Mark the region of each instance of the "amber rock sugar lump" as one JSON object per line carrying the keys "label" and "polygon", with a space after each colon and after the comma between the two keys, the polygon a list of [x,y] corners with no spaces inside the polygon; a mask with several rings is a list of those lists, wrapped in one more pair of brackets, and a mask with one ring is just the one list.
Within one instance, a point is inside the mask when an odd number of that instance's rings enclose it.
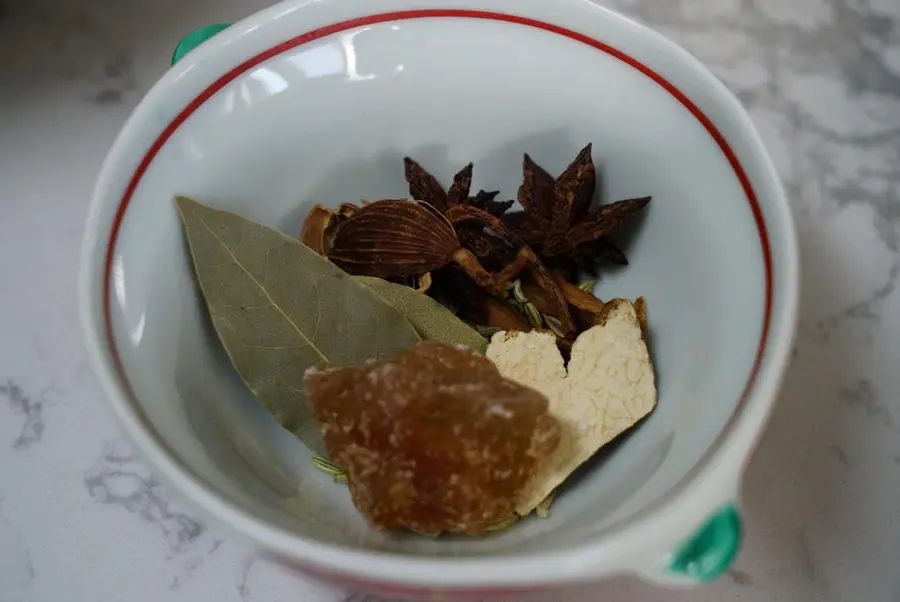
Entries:
{"label": "amber rock sugar lump", "polygon": [[481,534],[513,513],[515,500],[534,473],[539,460],[554,451],[559,441],[559,425],[548,413],[548,399],[539,392],[504,378],[490,361],[466,349],[427,340],[387,362],[313,371],[307,378],[308,395],[331,456],[347,470],[354,505],[377,529],[390,530],[403,527],[424,534],[454,533]]}

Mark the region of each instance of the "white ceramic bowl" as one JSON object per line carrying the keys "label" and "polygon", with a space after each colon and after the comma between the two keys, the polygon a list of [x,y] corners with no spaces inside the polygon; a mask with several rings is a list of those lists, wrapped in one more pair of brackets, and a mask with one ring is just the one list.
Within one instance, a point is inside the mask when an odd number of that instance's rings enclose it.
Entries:
{"label": "white ceramic bowl", "polygon": [[[145,459],[207,518],[226,525],[268,553],[314,574],[386,591],[467,593],[554,587],[630,571],[656,581],[687,583],[717,576],[733,558],[741,530],[737,504],[742,467],[767,420],[791,347],[798,293],[797,245],[790,212],[775,171],[745,112],[724,86],[686,52],[652,31],[585,0],[443,0],[439,9],[420,10],[421,0],[288,0],[232,26],[190,52],[159,80],[133,114],[109,153],[96,187],[84,246],[81,304],[89,354],[114,414]],[[604,201],[653,194],[648,214],[629,241],[630,267],[603,276],[598,295],[648,298],[652,349],[658,375],[659,408],[643,426],[583,474],[556,502],[549,520],[528,520],[501,534],[482,540],[391,537],[371,531],[350,504],[348,493],[312,468],[307,450],[274,422],[236,377],[206,320],[192,277],[172,196],[185,193],[296,235],[311,205],[404,195],[402,156],[411,154],[445,181],[468,160],[476,163],[475,185],[515,196],[524,151],[552,172],[560,172],[585,143],[593,141]]]}

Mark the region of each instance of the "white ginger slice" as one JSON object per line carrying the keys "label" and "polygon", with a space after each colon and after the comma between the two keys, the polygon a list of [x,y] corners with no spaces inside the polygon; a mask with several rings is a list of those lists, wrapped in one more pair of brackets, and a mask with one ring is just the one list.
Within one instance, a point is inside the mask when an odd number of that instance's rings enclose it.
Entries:
{"label": "white ginger slice", "polygon": [[639,312],[629,300],[614,299],[607,304],[598,324],[580,335],[574,343],[567,370],[552,334],[543,332],[515,333],[498,333],[493,336],[486,355],[505,377],[540,391],[550,399],[549,411],[560,423],[562,430],[560,442],[556,450],[541,462],[516,504],[517,513],[524,516],[530,513],[574,471],[605,445],[630,428],[654,409],[657,399],[653,369],[644,337]]}

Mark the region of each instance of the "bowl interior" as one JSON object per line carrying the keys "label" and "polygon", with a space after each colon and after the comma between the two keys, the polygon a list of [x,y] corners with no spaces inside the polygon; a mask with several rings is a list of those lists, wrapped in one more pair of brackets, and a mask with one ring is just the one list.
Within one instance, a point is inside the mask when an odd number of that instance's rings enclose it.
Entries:
{"label": "bowl interior", "polygon": [[[357,26],[300,44],[243,71],[197,107],[164,143],[139,182],[123,219],[112,265],[112,325],[124,370],[146,419],[182,463],[225,498],[269,522],[313,540],[399,554],[478,555],[554,549],[590,539],[664,497],[698,463],[735,410],[751,372],[763,325],[765,278],[760,237],[748,197],[728,159],[703,123],[663,86],[620,58],[567,36],[516,23],[468,18],[419,18]],[[648,216],[621,239],[631,264],[625,269],[605,271],[596,291],[601,298],[645,296],[648,301],[651,348],[658,379],[659,407],[648,421],[581,472],[558,497],[549,520],[527,520],[507,532],[481,540],[389,536],[371,531],[353,508],[346,489],[315,469],[304,446],[278,427],[234,373],[208,321],[194,282],[172,196],[186,194],[295,235],[312,205],[406,196],[402,158],[411,155],[446,184],[464,163],[475,161],[474,189],[500,189],[505,198],[515,198],[524,152],[555,175],[590,141],[601,177],[597,203],[652,194]],[[752,180],[765,170],[723,93],[703,85],[704,79],[635,38],[647,62],[667,75],[720,126]],[[148,144],[122,156],[120,168],[129,175]],[[591,13],[599,37],[613,26],[606,15]],[[117,206],[123,188],[109,187],[107,203]],[[168,120],[144,125],[159,134]],[[159,101],[162,116],[185,105],[170,107]],[[298,22],[295,35],[308,30]]]}

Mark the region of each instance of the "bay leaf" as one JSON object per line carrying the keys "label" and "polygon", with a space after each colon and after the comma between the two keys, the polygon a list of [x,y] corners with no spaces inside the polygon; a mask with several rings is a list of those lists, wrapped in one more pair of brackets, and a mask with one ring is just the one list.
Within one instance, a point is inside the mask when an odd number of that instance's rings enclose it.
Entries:
{"label": "bay leaf", "polygon": [[433,340],[456,345],[464,345],[474,351],[483,355],[486,351],[489,341],[445,307],[427,295],[402,285],[371,277],[355,276],[354,278],[363,283],[405,316],[423,339]]}
{"label": "bay leaf", "polygon": [[228,211],[216,209],[181,195],[175,199],[184,227],[197,278],[215,328],[235,368],[257,398],[283,426],[303,441],[316,455],[327,456],[325,445],[305,393],[305,371],[310,367],[326,363],[355,366],[369,360],[386,360],[422,340],[405,316],[369,288],[293,238]]}

